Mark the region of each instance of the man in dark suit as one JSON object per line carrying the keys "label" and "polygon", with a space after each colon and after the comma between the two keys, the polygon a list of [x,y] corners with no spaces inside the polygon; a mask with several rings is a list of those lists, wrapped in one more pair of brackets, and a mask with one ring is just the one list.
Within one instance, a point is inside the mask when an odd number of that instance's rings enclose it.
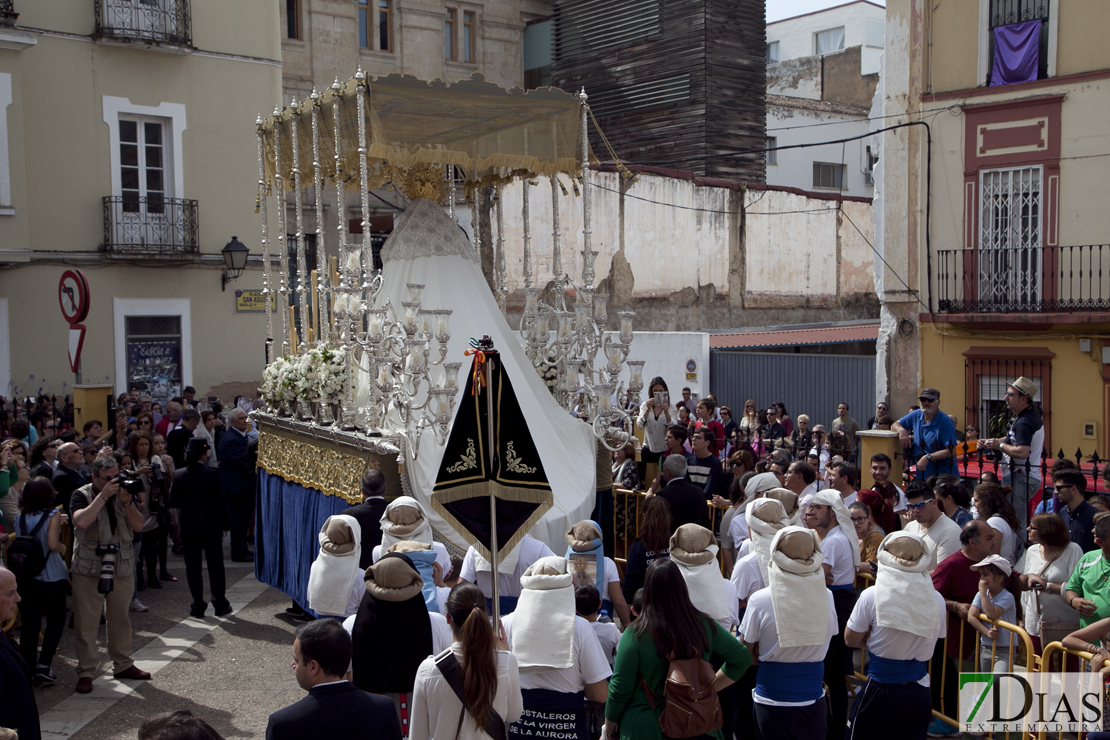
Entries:
{"label": "man in dark suit", "polygon": [[170,432],[166,440],[166,450],[173,460],[175,469],[185,468],[185,452],[190,439],[194,439],[194,433],[201,420],[200,414],[191,408],[183,413],[180,426]]}
{"label": "man in dark suit", "polygon": [[245,411],[240,408],[234,408],[227,414],[231,428],[221,439],[218,451],[219,474],[227,501],[231,540],[231,553],[233,562],[253,562],[254,554],[248,547],[247,530],[254,506],[255,484],[255,471],[247,436],[250,424]]}
{"label": "man in dark suit", "polygon": [[217,618],[231,613],[232,609],[225,595],[226,587],[222,542],[223,531],[227,522],[227,507],[219,475],[205,464],[210,453],[208,440],[201,438],[194,438],[189,441],[185,459],[186,466],[175,471],[170,503],[171,507],[178,510],[187,581],[193,599],[190,609],[190,616],[203,619],[207,606],[203,598],[202,556],[206,558],[212,602]]}
{"label": "man in dark suit", "polygon": [[399,718],[391,698],[364,692],[343,678],[349,667],[352,654],[351,638],[337,619],[318,619],[299,628],[294,641],[292,667],[299,685],[310,694],[304,699],[271,715],[266,729],[266,740],[299,740],[310,737],[337,738],[344,740],[400,740],[402,736]]}
{"label": "man in dark suit", "polygon": [[[29,675],[29,671],[18,650],[4,633],[0,632],[0,726],[17,730],[20,740],[37,740],[41,737],[38,711]],[[6,622],[13,617],[17,603],[21,600],[17,590],[17,580],[12,572],[0,566],[0,623]]]}
{"label": "man in dark suit", "polygon": [[361,483],[362,503],[350,507],[341,513],[354,517],[361,527],[361,549],[359,566],[363,571],[372,564],[373,548],[381,544],[382,537],[380,521],[387,505],[384,496],[386,485],[384,475],[376,468],[369,468],[363,477]]}
{"label": "man in dark suit", "polygon": [[690,523],[709,527],[707,504],[703,490],[685,480],[687,461],[683,455],[669,455],[664,460],[661,474],[664,484],[657,495],[667,500],[671,507],[672,519],[672,534],[679,526]]}

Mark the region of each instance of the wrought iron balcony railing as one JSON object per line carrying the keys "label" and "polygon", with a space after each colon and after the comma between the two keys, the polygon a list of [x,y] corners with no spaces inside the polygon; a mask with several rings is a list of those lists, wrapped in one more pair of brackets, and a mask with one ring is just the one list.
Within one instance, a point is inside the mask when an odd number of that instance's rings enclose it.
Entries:
{"label": "wrought iron balcony railing", "polygon": [[124,195],[104,197],[104,249],[111,253],[137,256],[146,255],[174,256],[199,254],[198,200],[175,199],[152,196],[144,197]]}
{"label": "wrought iron balcony railing", "polygon": [[182,46],[192,46],[190,0],[94,0],[96,31],[97,37]]}
{"label": "wrought iron balcony railing", "polygon": [[960,250],[942,250],[938,252],[938,312],[943,313],[1038,313],[1110,311],[1110,245],[1085,245],[1080,246]]}
{"label": "wrought iron balcony railing", "polygon": [[18,15],[14,7],[14,0],[0,0],[0,26],[10,27],[15,25]]}

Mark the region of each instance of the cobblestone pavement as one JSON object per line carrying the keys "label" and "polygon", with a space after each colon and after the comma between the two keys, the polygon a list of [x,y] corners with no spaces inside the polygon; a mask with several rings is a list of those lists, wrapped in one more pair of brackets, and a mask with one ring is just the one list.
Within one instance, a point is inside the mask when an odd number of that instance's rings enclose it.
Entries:
{"label": "cobblestone pavement", "polygon": [[226,557],[228,596],[236,612],[220,620],[213,617],[211,605],[205,620],[188,618],[190,599],[181,558],[171,554],[167,569],[180,579],[157,590],[149,588],[138,595],[151,611],[132,614],[133,654],[139,667],[154,673],[152,681],[117,681],[111,678],[103,626],[99,638],[101,665],[91,695],[76,695],[76,665],[73,630],[67,626],[53,668],[59,680],[54,686],[35,689],[45,739],[101,740],[111,738],[136,738],[139,725],[149,716],[181,707],[210,722],[225,738],[264,738],[268,714],[304,697],[289,668],[295,624],[283,611],[291,604],[287,596],[254,580],[252,564],[233,563]]}

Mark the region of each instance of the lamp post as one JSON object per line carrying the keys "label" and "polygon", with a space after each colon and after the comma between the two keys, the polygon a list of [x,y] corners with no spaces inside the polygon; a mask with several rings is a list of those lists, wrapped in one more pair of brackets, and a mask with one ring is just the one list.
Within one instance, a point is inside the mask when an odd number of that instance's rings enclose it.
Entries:
{"label": "lamp post", "polygon": [[227,270],[221,275],[221,290],[225,292],[227,283],[240,277],[245,268],[249,251],[247,247],[238,240],[236,235],[230,240],[221,251]]}

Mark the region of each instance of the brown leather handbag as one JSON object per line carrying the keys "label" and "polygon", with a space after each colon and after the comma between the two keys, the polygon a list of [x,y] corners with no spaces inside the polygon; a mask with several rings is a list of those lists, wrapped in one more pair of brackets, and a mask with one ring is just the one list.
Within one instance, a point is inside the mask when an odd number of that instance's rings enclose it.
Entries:
{"label": "brown leather handbag", "polygon": [[658,721],[665,737],[677,739],[696,737],[721,729],[723,725],[723,716],[718,696],[714,688],[716,672],[710,663],[699,658],[675,659],[671,653],[664,693],[665,703],[652,691],[644,678],[640,677],[640,683],[651,709],[655,710],[658,705],[664,705]]}

